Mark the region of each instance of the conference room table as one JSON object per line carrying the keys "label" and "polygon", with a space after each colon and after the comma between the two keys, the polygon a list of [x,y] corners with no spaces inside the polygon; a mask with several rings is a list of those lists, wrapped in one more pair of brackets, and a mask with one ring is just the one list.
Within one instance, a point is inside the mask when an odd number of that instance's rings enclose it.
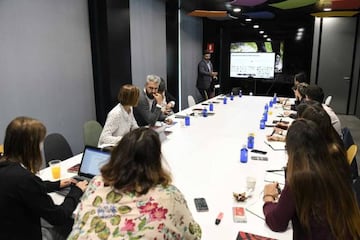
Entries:
{"label": "conference room table", "polygon": [[[270,182],[277,181],[283,188],[285,180],[283,172],[267,172],[267,170],[280,170],[286,165],[287,157],[285,150],[274,150],[265,143],[266,138],[273,130],[272,126],[260,130],[260,121],[263,116],[265,106],[273,98],[261,96],[234,96],[233,101],[227,96],[227,104],[223,103],[224,94],[179,112],[173,116],[174,124],[167,128],[167,137],[162,143],[162,152],[164,165],[171,172],[174,184],[183,193],[194,219],[200,224],[202,231],[202,239],[208,240],[215,239],[227,240],[236,239],[239,231],[245,232],[276,239],[292,239],[292,229],[290,224],[285,232],[274,232],[266,225],[262,211],[263,202],[262,198],[264,185]],[[240,149],[246,144],[249,133],[254,133],[254,149],[266,151],[266,155],[255,154],[249,150],[247,163],[240,163]],[[246,192],[246,177],[252,177],[256,179],[255,188],[250,197],[243,202],[237,202],[232,194]],[[69,173],[65,170],[81,161],[81,153],[71,158],[62,162],[61,178],[73,177],[74,173]],[[272,124],[272,120],[287,119],[278,115],[283,112],[282,105],[276,103],[269,111],[267,124]],[[245,208],[246,222],[234,222],[232,208],[237,206]],[[194,198],[205,198],[209,209],[205,212],[197,212],[194,203]],[[51,180],[51,174],[48,167],[40,172],[40,177],[47,180]],[[63,197],[55,193],[50,193],[56,203],[61,203]],[[266,156],[268,161],[252,160],[250,156]],[[220,224],[216,225],[215,221],[220,211],[224,214]],[[180,116],[190,115],[190,126],[185,126],[185,120]],[[202,117],[200,109],[207,108],[210,114],[206,117]],[[214,109],[212,115],[207,104],[213,102]]]}

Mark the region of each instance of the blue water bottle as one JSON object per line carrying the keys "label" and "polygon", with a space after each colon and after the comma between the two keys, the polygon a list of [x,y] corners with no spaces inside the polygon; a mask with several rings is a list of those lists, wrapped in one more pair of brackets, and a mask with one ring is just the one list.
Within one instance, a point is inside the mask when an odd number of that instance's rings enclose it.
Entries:
{"label": "blue water bottle", "polygon": [[242,96],[242,90],[239,90],[239,98],[243,97]]}
{"label": "blue water bottle", "polygon": [[231,92],[230,96],[230,100],[233,100],[234,99],[233,92]]}
{"label": "blue water bottle", "polygon": [[265,112],[267,112],[269,107],[267,103],[266,103],[264,108],[265,110]]}
{"label": "blue water bottle", "polygon": [[185,117],[185,126],[190,126],[190,117],[191,116],[187,115]]}
{"label": "blue water bottle", "polygon": [[214,111],[214,106],[212,102],[209,104],[209,111]]}
{"label": "blue water bottle", "polygon": [[270,108],[273,107],[273,100],[274,99],[270,100],[269,105]]}
{"label": "blue water bottle", "polygon": [[223,99],[223,104],[227,104],[227,97],[225,95]]}
{"label": "blue water bottle", "polygon": [[205,106],[202,112],[203,117],[207,117],[208,116],[207,109],[206,110]]}
{"label": "blue water bottle", "polygon": [[247,163],[248,159],[248,148],[247,150],[246,145],[243,145],[243,146],[240,152],[241,152],[240,161],[242,163]]}
{"label": "blue water bottle", "polygon": [[249,149],[253,149],[254,147],[254,133],[250,133],[248,136],[247,147]]}
{"label": "blue water bottle", "polygon": [[263,114],[263,119],[266,123],[268,117],[268,113],[266,110]]}

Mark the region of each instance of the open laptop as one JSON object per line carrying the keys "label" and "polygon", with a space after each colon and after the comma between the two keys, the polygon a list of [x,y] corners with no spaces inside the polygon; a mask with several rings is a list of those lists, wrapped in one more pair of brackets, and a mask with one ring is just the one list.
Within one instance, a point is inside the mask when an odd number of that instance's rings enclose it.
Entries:
{"label": "open laptop", "polygon": [[[87,181],[91,180],[94,176],[99,175],[100,175],[100,171],[101,167],[109,161],[111,153],[108,149],[101,148],[90,146],[85,146],[79,168],[76,176],[72,177],[75,179],[79,181],[87,180]],[[69,187],[59,190],[61,191],[55,191],[58,193],[62,195],[66,195],[70,191],[70,187]],[[72,168],[76,166],[71,167]]]}
{"label": "open laptop", "polygon": [[85,147],[80,165],[79,170],[77,174],[74,178],[78,180],[91,180],[94,176],[99,175],[100,175],[100,171],[101,167],[107,163],[109,161],[111,152],[107,149],[90,146],[85,146]]}

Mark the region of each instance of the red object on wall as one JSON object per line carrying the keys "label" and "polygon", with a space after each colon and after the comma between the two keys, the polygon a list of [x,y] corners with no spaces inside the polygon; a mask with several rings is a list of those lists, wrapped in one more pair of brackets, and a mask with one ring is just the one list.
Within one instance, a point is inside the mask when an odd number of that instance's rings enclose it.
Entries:
{"label": "red object on wall", "polygon": [[208,43],[207,46],[207,51],[211,53],[215,52],[214,51],[214,43]]}

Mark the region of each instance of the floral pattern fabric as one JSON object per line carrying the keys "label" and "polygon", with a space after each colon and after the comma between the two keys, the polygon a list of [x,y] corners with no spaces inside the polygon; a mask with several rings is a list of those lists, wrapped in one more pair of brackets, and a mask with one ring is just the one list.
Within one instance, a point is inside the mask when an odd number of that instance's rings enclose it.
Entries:
{"label": "floral pattern fabric", "polygon": [[130,192],[119,192],[108,186],[105,186],[101,176],[97,176],[91,181],[79,204],[79,212],[76,217],[73,229],[68,239],[72,240],[79,239],[99,239],[103,240],[112,239],[126,239],[130,240],[141,239],[151,239],[155,240],[166,239],[201,239],[201,228],[194,220],[187,206],[186,201],[181,193],[175,186],[171,185],[164,187],[159,185],[152,189],[145,195],[138,196]]}

